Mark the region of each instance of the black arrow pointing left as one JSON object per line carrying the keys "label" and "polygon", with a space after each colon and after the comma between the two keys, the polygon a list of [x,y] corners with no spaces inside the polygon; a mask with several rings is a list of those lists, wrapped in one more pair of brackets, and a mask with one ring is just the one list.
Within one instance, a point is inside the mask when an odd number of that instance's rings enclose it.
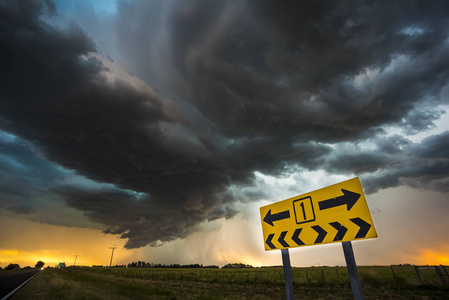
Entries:
{"label": "black arrow pointing left", "polygon": [[285,231],[281,233],[279,238],[278,241],[283,247],[290,247],[288,243],[285,241],[285,237],[287,233],[287,231]]}
{"label": "black arrow pointing left", "polygon": [[298,246],[305,245],[305,244],[300,238],[299,240],[299,236],[302,230],[302,228],[298,228],[298,230],[297,228],[293,234],[292,239]]}
{"label": "black arrow pointing left", "polygon": [[275,214],[271,214],[271,208],[267,213],[263,220],[263,221],[272,226],[274,226],[273,222],[281,220],[290,218],[290,212],[289,210],[281,212]]}
{"label": "black arrow pointing left", "polygon": [[269,234],[266,241],[265,242],[268,246],[269,247],[271,248],[269,249],[276,249],[276,247],[272,242],[272,240],[274,236],[274,234]]}

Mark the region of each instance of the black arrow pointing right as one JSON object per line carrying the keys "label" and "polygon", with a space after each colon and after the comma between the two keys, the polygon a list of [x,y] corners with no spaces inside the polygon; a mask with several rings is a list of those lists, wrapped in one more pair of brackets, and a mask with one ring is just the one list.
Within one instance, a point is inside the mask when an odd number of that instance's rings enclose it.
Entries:
{"label": "black arrow pointing right", "polygon": [[355,237],[356,239],[359,238],[363,238],[366,236],[372,225],[368,223],[360,218],[354,218],[349,220],[351,220],[351,221],[360,227],[360,229]]}
{"label": "black arrow pointing right", "polygon": [[314,244],[321,243],[323,241],[327,234],[327,232],[318,225],[314,226],[311,227],[319,234],[314,243]]}
{"label": "black arrow pointing right", "polygon": [[274,236],[274,234],[269,234],[266,241],[265,242],[270,248],[271,249],[276,249],[276,246],[271,242]]}
{"label": "black arrow pointing right", "polygon": [[318,203],[319,205],[320,210],[323,210],[332,208],[343,205],[347,205],[347,209],[348,211],[354,206],[361,195],[357,193],[343,189],[341,189],[341,190],[343,194],[344,195],[333,198],[321,201]]}
{"label": "black arrow pointing right", "polygon": [[338,222],[331,222],[333,223],[328,223],[332,226],[337,230],[337,233],[333,240],[334,241],[341,241],[344,237],[348,229],[342,225]]}

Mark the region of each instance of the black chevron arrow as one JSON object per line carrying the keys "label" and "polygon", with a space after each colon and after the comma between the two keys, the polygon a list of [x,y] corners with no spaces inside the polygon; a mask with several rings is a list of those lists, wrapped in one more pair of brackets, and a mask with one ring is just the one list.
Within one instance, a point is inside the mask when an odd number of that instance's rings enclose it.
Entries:
{"label": "black chevron arrow", "polygon": [[271,214],[271,208],[267,213],[263,220],[263,221],[272,226],[274,226],[273,222],[285,219],[290,218],[290,212],[289,210],[281,212],[275,214]]}
{"label": "black chevron arrow", "polygon": [[300,238],[299,240],[299,235],[301,232],[302,228],[298,228],[298,230],[297,228],[293,234],[292,239],[298,246],[305,245],[305,244]]}
{"label": "black chevron arrow", "polygon": [[348,211],[354,206],[361,195],[357,193],[353,192],[343,189],[340,190],[344,193],[342,194],[344,195],[333,198],[325,200],[319,202],[319,206],[320,210],[322,210],[332,208],[343,205],[347,204],[347,209]]}
{"label": "black chevron arrow", "polygon": [[333,240],[334,241],[341,241],[344,237],[348,229],[342,225],[338,222],[331,222],[333,223],[328,223],[332,226],[337,230],[337,233]]}
{"label": "black chevron arrow", "polygon": [[316,225],[311,227],[319,234],[314,243],[314,244],[321,243],[323,241],[327,234],[328,233],[319,226],[320,225]]}
{"label": "black chevron arrow", "polygon": [[360,218],[354,218],[350,220],[361,228],[359,230],[355,237],[356,239],[359,238],[363,238],[366,236],[372,225],[368,223]]}
{"label": "black chevron arrow", "polygon": [[276,249],[276,246],[271,242],[274,236],[274,234],[269,234],[266,241],[265,242],[270,248],[271,249]]}
{"label": "black chevron arrow", "polygon": [[283,247],[290,247],[288,243],[284,242],[286,241],[284,240],[287,233],[287,231],[285,231],[281,233],[279,238],[278,241]]}

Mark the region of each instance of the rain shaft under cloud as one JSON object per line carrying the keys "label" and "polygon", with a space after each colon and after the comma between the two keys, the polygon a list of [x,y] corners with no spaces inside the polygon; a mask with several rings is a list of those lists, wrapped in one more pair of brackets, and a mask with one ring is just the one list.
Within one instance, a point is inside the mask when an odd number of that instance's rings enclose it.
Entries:
{"label": "rain shaft under cloud", "polygon": [[[245,187],[255,186],[256,172],[277,177],[314,170],[324,170],[329,173],[360,176],[366,179],[367,192],[404,184],[415,187],[447,191],[448,166],[447,131],[415,143],[403,135],[388,135],[385,127],[401,127],[406,135],[428,131],[445,112],[449,97],[449,70],[448,1],[394,1],[307,1],[283,3],[272,1],[118,1],[116,14],[96,17],[100,25],[103,18],[108,27],[98,28],[92,37],[87,30],[89,23],[55,23],[59,3],[30,1],[0,1],[0,130],[16,137],[14,142],[1,140],[2,164],[14,170],[18,177],[9,177],[5,167],[0,174],[11,183],[1,188],[2,206],[20,213],[32,212],[32,196],[8,190],[12,186],[26,185],[21,169],[10,162],[23,160],[11,148],[18,147],[31,162],[26,166],[40,178],[46,178],[42,192],[62,200],[70,207],[83,212],[91,221],[105,226],[105,232],[127,239],[126,248],[135,248],[186,237],[195,231],[201,223],[236,215],[235,202],[257,200],[263,195],[269,198],[270,192],[245,193]],[[112,31],[115,38],[108,41],[112,57],[100,49],[95,39]],[[90,185],[65,180],[70,169],[91,181]],[[47,166],[42,170],[36,162]]]}

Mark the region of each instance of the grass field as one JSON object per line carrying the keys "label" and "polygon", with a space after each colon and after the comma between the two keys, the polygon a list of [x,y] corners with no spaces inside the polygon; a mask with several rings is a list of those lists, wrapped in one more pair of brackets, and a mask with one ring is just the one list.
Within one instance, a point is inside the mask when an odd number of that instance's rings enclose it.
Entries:
{"label": "grass field", "polygon": [[[63,269],[46,269],[10,299],[31,299],[285,299],[285,289],[282,268],[207,269],[140,268],[109,268],[70,267]],[[393,272],[390,266],[362,266],[358,268],[364,293],[366,299],[449,299],[449,288],[443,286],[434,270],[421,270],[422,284],[418,279],[413,266],[393,266]],[[312,268],[292,268],[295,294],[296,299],[353,299],[351,288],[346,267],[314,267]]]}

